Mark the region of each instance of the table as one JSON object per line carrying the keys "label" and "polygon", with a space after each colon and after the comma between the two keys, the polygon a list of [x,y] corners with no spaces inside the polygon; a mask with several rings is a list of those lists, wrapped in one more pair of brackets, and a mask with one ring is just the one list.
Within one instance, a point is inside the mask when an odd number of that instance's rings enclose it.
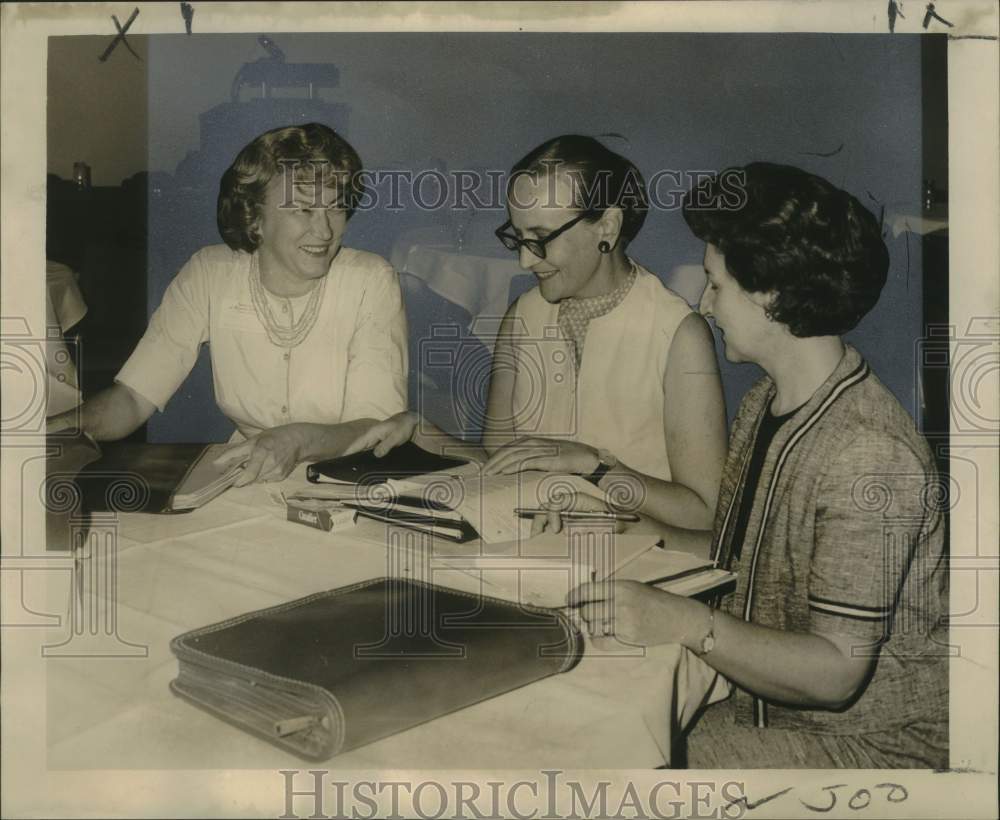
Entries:
{"label": "table", "polygon": [[511,282],[516,276],[526,273],[518,264],[516,256],[503,248],[498,241],[486,244],[481,241],[465,243],[460,247],[456,244],[442,242],[440,232],[435,230],[415,230],[402,234],[393,247],[390,258],[394,269],[414,275],[426,283],[429,288],[439,295],[466,309],[473,316],[472,331],[491,347],[501,319],[508,308]]}
{"label": "table", "polygon": [[[125,515],[105,529],[117,531],[117,606],[109,606],[104,571],[115,562],[98,551],[79,565],[83,575],[55,582],[50,590],[52,612],[81,592],[77,634],[52,635],[47,650],[47,748],[49,769],[226,769],[304,766],[298,758],[206,714],[169,692],[168,683],[178,672],[168,642],[183,631],[323,590],[387,574],[381,524],[368,521],[347,532],[327,533],[285,521],[263,485],[232,490],[199,511],[179,516]],[[720,679],[712,669],[680,646],[668,645],[626,657],[588,653],[575,668],[331,759],[322,766],[333,768],[653,768],[668,761],[672,733],[690,721],[700,704],[726,694]],[[96,647],[104,656],[80,656]]]}

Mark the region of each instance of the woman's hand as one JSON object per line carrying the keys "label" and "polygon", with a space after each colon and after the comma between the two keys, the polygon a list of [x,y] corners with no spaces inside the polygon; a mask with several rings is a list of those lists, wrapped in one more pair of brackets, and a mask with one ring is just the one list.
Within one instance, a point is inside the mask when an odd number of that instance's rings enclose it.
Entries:
{"label": "woman's hand", "polygon": [[411,440],[420,418],[418,414],[410,411],[406,411],[396,414],[383,421],[376,424],[348,445],[344,454],[346,455],[365,450],[373,449],[375,457],[383,457],[392,449],[406,442]]}
{"label": "woman's hand", "polygon": [[242,471],[232,486],[239,487],[255,482],[271,482],[283,480],[303,458],[301,454],[306,450],[307,444],[302,426],[294,423],[266,430],[242,443],[227,448],[214,462],[217,466],[227,466],[237,463],[245,462]]}
{"label": "woman's hand", "polygon": [[613,634],[619,640],[632,645],[647,646],[666,643],[696,645],[709,628],[709,607],[694,600],[675,595],[637,581],[606,581],[582,584],[569,593],[568,603],[575,607],[587,624],[591,635],[600,636]]}
{"label": "woman's hand", "polygon": [[511,474],[527,470],[537,470],[588,475],[594,472],[600,464],[600,459],[596,450],[585,444],[567,440],[559,440],[536,437],[524,437],[516,440],[499,448],[485,464],[483,470],[484,474]]}

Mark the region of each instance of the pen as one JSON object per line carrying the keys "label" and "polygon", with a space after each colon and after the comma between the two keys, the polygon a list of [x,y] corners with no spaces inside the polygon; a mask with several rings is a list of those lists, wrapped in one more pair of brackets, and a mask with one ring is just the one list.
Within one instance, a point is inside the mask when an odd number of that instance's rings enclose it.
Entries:
{"label": "pen", "polygon": [[524,517],[547,514],[551,512],[557,512],[565,518],[576,520],[588,520],[638,522],[640,519],[638,515],[631,513],[604,511],[567,511],[549,510],[537,508],[519,508],[514,508],[514,513],[519,516]]}

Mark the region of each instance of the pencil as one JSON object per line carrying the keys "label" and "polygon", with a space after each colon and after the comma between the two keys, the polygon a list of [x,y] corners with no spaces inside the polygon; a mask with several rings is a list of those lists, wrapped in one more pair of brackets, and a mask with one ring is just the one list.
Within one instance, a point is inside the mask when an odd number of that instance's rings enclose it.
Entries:
{"label": "pencil", "polygon": [[636,522],[640,520],[638,514],[609,511],[569,511],[549,510],[537,508],[523,508],[519,507],[514,509],[515,514],[522,517],[526,517],[538,515],[545,515],[551,512],[556,512],[565,518],[577,520],[590,520]]}

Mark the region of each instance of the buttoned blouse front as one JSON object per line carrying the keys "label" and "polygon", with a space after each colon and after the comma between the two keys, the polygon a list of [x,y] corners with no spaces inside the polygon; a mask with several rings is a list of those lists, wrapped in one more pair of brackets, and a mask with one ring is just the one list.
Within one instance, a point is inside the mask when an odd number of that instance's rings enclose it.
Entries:
{"label": "buttoned blouse front", "polygon": [[[315,325],[301,343],[288,349],[272,342],[258,316],[250,296],[251,255],[220,245],[198,251],[172,281],[144,336],[116,378],[162,410],[192,369],[201,343],[209,343],[216,403],[245,437],[290,422],[339,423],[362,418],[384,418],[406,408],[407,337],[405,316],[397,276],[381,256],[343,247],[331,265]],[[281,315],[284,307],[298,315],[302,309],[298,301],[277,299],[271,303],[282,323],[291,320],[291,313]]]}

